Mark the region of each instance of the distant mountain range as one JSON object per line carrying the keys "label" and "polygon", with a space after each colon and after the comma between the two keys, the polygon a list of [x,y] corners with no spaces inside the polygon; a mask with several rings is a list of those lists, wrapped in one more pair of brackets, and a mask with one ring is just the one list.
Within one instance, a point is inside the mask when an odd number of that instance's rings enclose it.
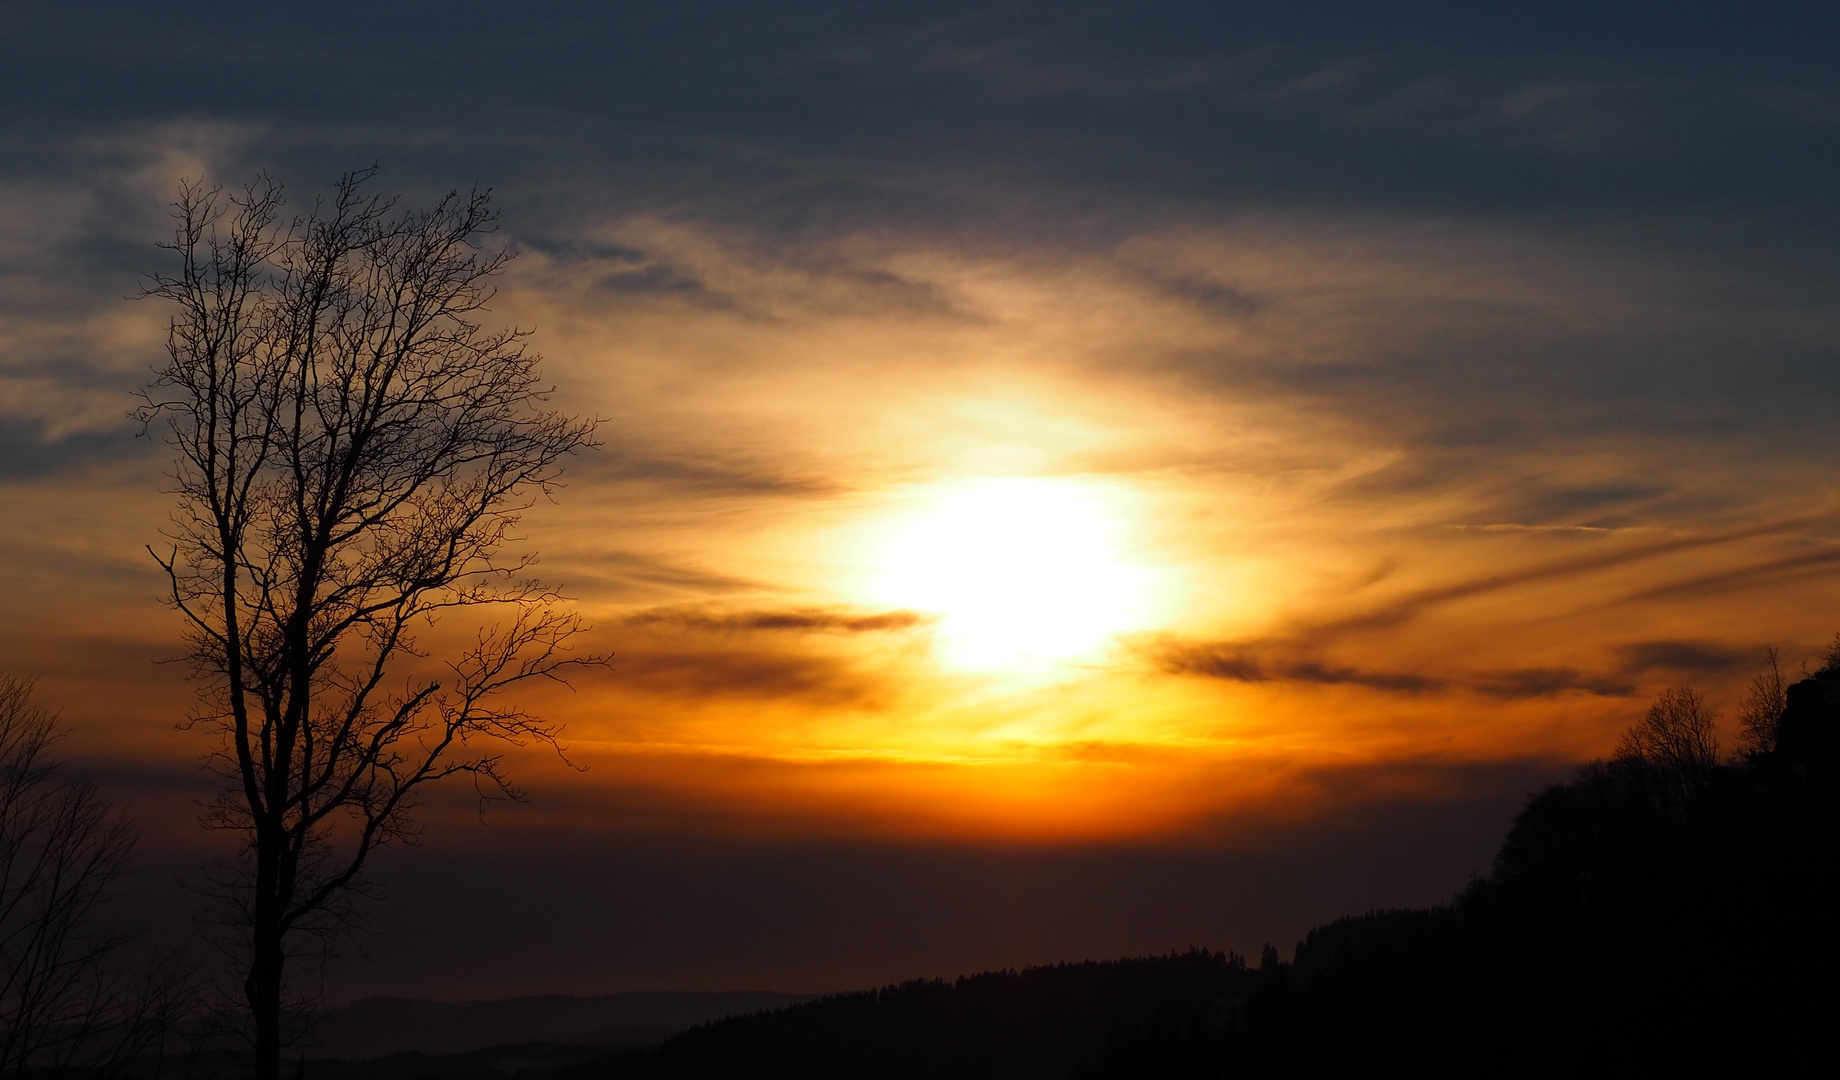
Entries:
{"label": "distant mountain range", "polygon": [[422,999],[379,997],[361,999],[325,1014],[313,1028],[311,1056],[361,1060],[410,1051],[432,1054],[454,1054],[517,1043],[544,1043],[607,1047],[652,1045],[702,1022],[778,1009],[811,1000],[816,996],[758,991],[731,992],[630,992],[596,996],[548,995],[489,1001],[448,1002]]}

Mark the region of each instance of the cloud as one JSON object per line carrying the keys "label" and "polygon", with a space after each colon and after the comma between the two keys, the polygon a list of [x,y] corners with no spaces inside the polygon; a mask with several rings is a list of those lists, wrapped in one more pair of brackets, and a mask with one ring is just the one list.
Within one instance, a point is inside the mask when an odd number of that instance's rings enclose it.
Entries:
{"label": "cloud", "polygon": [[729,496],[768,495],[815,496],[837,491],[837,484],[811,472],[792,469],[769,455],[748,455],[713,446],[650,447],[639,444],[632,434],[610,431],[607,444],[577,457],[568,466],[569,477],[587,481],[650,485],[685,496]]}
{"label": "cloud", "polygon": [[[1164,674],[1217,679],[1245,683],[1282,683],[1323,686],[1350,686],[1390,693],[1421,695],[1467,692],[1504,700],[1529,700],[1576,692],[1602,697],[1630,697],[1639,691],[1634,676],[1664,667],[1672,671],[1695,661],[1706,664],[1711,656],[1739,655],[1737,649],[1714,653],[1712,646],[1683,643],[1644,643],[1630,648],[1641,662],[1623,664],[1608,673],[1590,674],[1566,667],[1518,668],[1436,676],[1414,671],[1363,668],[1282,654],[1295,646],[1280,642],[1258,643],[1166,643],[1151,652],[1154,665]],[[1697,670],[1728,670],[1736,660]],[[1684,646],[1680,651],[1668,652],[1668,646]]]}
{"label": "cloud", "polygon": [[1146,267],[1142,272],[1146,280],[1157,292],[1180,303],[1194,306],[1219,317],[1230,319],[1243,319],[1258,312],[1261,306],[1260,298],[1251,292],[1198,275],[1172,274]]}
{"label": "cloud", "polygon": [[1721,591],[1775,580],[1812,574],[1827,574],[1835,566],[1840,564],[1840,548],[1827,548],[1761,561],[1753,564],[1696,576],[1685,580],[1669,582],[1648,589],[1636,591],[1621,598],[1620,603],[1638,603],[1666,598],[1712,594]]}
{"label": "cloud", "polygon": [[906,630],[931,622],[935,616],[908,610],[870,612],[833,608],[801,608],[720,613],[695,608],[663,607],[640,610],[624,617],[620,622],[629,628],[664,627],[696,631],[729,633],[762,631],[856,633],[870,633]]}
{"label": "cloud", "polygon": [[1155,660],[1163,672],[1174,675],[1189,675],[1250,683],[1287,682],[1321,685],[1350,685],[1413,694],[1440,691],[1448,688],[1448,680],[1410,672],[1365,669],[1304,658],[1284,658],[1272,655],[1270,647],[1223,643],[1184,644],[1166,643],[1154,649]]}
{"label": "cloud", "polygon": [[[1633,541],[1605,550],[1593,551],[1471,577],[1451,583],[1416,590],[1360,613],[1317,622],[1298,635],[1324,639],[1354,631],[1369,631],[1399,625],[1440,606],[1483,595],[1663,558],[1667,556],[1770,536],[1787,535],[1811,526],[1832,524],[1836,512],[1825,509],[1819,513],[1694,534]],[[1835,553],[1823,552],[1823,556],[1832,559]]]}
{"label": "cloud", "polygon": [[114,430],[88,428],[55,436],[49,435],[44,423],[10,418],[0,413],[0,483],[36,479],[76,472],[93,463],[122,460],[152,451],[147,442],[134,440],[132,427],[124,420]]}
{"label": "cloud", "polygon": [[1603,697],[1630,697],[1637,693],[1637,685],[1621,674],[1591,675],[1566,667],[1522,668],[1485,672],[1465,680],[1465,687],[1483,695],[1508,700],[1546,698],[1570,692],[1578,692]]}
{"label": "cloud", "polygon": [[712,290],[699,278],[665,262],[652,260],[642,252],[633,252],[630,259],[616,257],[612,260],[616,265],[595,276],[589,288],[595,294],[659,296],[678,298],[699,307],[721,310],[731,309],[735,306],[733,299]]}
{"label": "cloud", "polygon": [[576,573],[585,571],[603,587],[622,592],[639,587],[652,587],[672,590],[714,593],[756,590],[762,587],[758,581],[693,566],[664,556],[629,551],[576,548],[566,555],[567,566]]}
{"label": "cloud", "polygon": [[1703,640],[1659,640],[1631,642],[1612,647],[1603,670],[1594,673],[1563,666],[1497,669],[1434,675],[1406,670],[1368,669],[1299,656],[1300,644],[1286,641],[1192,643],[1163,640],[1150,648],[1151,660],[1162,673],[1249,683],[1289,683],[1311,685],[1345,685],[1412,695],[1464,692],[1505,700],[1530,700],[1577,692],[1597,697],[1624,698],[1640,693],[1644,680],[1660,674],[1706,677],[1724,675],[1755,663],[1759,650]]}
{"label": "cloud", "polygon": [[1615,652],[1623,660],[1623,671],[1633,675],[1657,670],[1692,675],[1720,674],[1757,661],[1757,650],[1734,648],[1720,643],[1702,640],[1654,640],[1629,643],[1618,647]]}
{"label": "cloud", "polygon": [[738,699],[848,708],[874,707],[883,697],[881,682],[856,670],[846,660],[805,652],[716,648],[672,650],[628,648],[615,653],[612,678],[618,689],[687,702],[714,699]]}

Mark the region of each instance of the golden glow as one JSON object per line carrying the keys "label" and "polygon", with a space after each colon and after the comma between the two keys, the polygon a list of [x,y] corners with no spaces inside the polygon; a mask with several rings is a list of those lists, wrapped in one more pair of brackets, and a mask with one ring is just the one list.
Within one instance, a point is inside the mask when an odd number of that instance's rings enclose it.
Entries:
{"label": "golden glow", "polygon": [[875,559],[878,569],[871,590],[877,602],[937,615],[940,657],[954,667],[978,670],[1032,670],[1096,655],[1119,633],[1141,628],[1150,610],[1150,573],[1129,561],[1122,499],[1098,484],[1072,479],[1004,478],[958,482],[918,497],[898,516]]}
{"label": "golden glow", "polygon": [[[818,259],[781,260],[719,234],[643,220],[609,225],[602,238],[738,302],[691,305],[679,293],[598,288],[629,263],[530,252],[509,278],[495,318],[535,327],[567,410],[609,417],[610,450],[582,459],[558,502],[537,501],[524,524],[544,576],[577,598],[615,662],[528,704],[565,724],[577,773],[532,750],[514,770],[557,815],[630,826],[992,836],[1228,835],[1408,788],[1436,792],[1443,767],[1604,753],[1654,690],[1690,677],[1732,715],[1754,646],[1778,641],[1793,664],[1826,641],[1840,593],[1828,527],[1805,524],[1830,481],[1818,466],[1773,459],[1769,474],[1714,469],[1661,443],[1570,441],[1525,457],[1512,440],[1479,472],[1422,456],[1410,395],[1396,415],[1378,388],[1341,401],[1335,388],[1379,361],[1591,316],[1614,290],[1524,237],[1495,249],[1417,232],[1315,230],[1283,222],[1137,238],[1099,259],[1000,259],[864,237]],[[35,672],[90,753],[186,770],[196,744],[171,735],[191,692],[167,657],[180,631],[142,544],[159,534],[167,507],[151,450],[114,471],[0,477],[0,545],[15,556],[0,568],[0,644],[14,669]],[[1699,500],[1617,512],[1639,528],[1600,528],[1597,510],[1562,513],[1564,492],[1618,491],[1632,475]],[[34,390],[14,397],[57,416],[118,417],[113,397],[74,407]],[[1159,285],[1180,279],[1248,298],[1226,313]],[[1739,656],[1717,674],[1666,667],[1666,656]],[[446,621],[424,640],[433,648],[469,628]],[[121,331],[157,349],[157,325]],[[1733,538],[1699,548],[1667,545],[1691,536]],[[137,355],[99,338],[88,353]]]}

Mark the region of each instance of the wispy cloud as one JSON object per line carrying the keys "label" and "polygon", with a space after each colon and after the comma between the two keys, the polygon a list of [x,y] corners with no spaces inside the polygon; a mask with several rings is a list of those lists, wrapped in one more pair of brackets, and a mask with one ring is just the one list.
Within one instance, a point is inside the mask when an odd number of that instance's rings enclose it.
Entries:
{"label": "wispy cloud", "polygon": [[1153,656],[1163,672],[1174,675],[1189,675],[1250,683],[1289,682],[1324,685],[1347,685],[1414,694],[1444,690],[1450,685],[1447,679],[1402,671],[1373,670],[1296,657],[1283,657],[1270,645],[1208,643],[1196,644],[1165,643],[1154,649]]}
{"label": "wispy cloud", "polygon": [[1462,692],[1509,700],[1539,699],[1574,692],[1617,699],[1634,696],[1657,677],[1686,679],[1723,676],[1756,665],[1762,652],[1757,648],[1704,640],[1661,640],[1620,643],[1607,648],[1599,671],[1582,671],[1569,667],[1540,667],[1466,670],[1454,663],[1445,666],[1445,674],[1365,668],[1308,658],[1305,646],[1295,642],[1182,642],[1165,640],[1151,645],[1146,654],[1162,673],[1249,683],[1288,683],[1353,687],[1413,695]]}
{"label": "wispy cloud", "polygon": [[934,616],[907,610],[865,612],[847,609],[801,608],[731,612],[717,612],[699,608],[667,607],[639,610],[623,617],[621,625],[637,628],[659,627],[705,632],[728,633],[764,631],[799,632],[870,633],[907,630],[934,620]]}
{"label": "wispy cloud", "polygon": [[613,680],[621,693],[685,704],[730,700],[822,707],[872,708],[885,698],[885,681],[865,674],[847,662],[834,657],[791,650],[707,647],[697,648],[626,648],[614,656]]}
{"label": "wispy cloud", "polygon": [[[1836,520],[1833,510],[1815,514],[1704,533],[1638,540],[1605,550],[1561,558],[1413,591],[1366,611],[1317,623],[1299,634],[1319,639],[1356,631],[1369,631],[1397,625],[1441,606],[1479,596],[1660,559],[1682,553],[1728,545],[1767,536],[1794,535],[1815,526],[1830,525]],[[1836,560],[1836,553],[1824,551],[1814,556],[1797,556],[1784,562],[1797,566]],[[1699,587],[1696,581],[1658,587],[1651,595]],[[1714,576],[1720,583],[1748,572],[1738,571]]]}

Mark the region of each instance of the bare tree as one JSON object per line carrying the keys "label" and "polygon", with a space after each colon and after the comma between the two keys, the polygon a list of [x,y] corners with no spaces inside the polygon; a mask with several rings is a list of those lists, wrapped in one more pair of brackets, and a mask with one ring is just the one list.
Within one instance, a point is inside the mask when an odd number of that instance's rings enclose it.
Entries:
{"label": "bare tree", "polygon": [[1779,724],[1787,703],[1788,682],[1781,669],[1779,649],[1770,645],[1766,650],[1766,667],[1753,680],[1738,710],[1740,753],[1748,755],[1768,754],[1775,749]]}
{"label": "bare tree", "polygon": [[[1819,656],[1815,658],[1815,666],[1811,675],[1821,675],[1840,672],[1840,632],[1836,632],[1832,640]],[[1805,660],[1803,664],[1803,670],[1805,674],[1809,674],[1808,667],[1809,661]]]}
{"label": "bare tree", "polygon": [[[530,556],[504,557],[521,509],[552,491],[563,458],[593,443],[594,424],[551,411],[523,330],[486,330],[476,321],[510,255],[481,246],[496,224],[488,192],[453,193],[419,212],[364,192],[375,168],[347,175],[305,215],[284,219],[282,188],[264,177],[234,193],[185,184],[175,205],[177,273],[152,277],[147,293],[172,303],[166,360],[146,393],[140,420],[165,419],[176,454],[176,510],[159,563],[170,578],[170,601],[187,620],[189,656],[203,687],[193,724],[214,736],[208,760],[225,782],[208,824],[240,835],[244,853],[216,879],[242,937],[243,987],[259,1079],[279,1075],[290,960],[346,921],[372,852],[414,834],[410,813],[424,785],[465,773],[484,797],[519,797],[500,768],[504,744],[554,743],[557,727],[506,702],[505,691],[599,658],[571,656],[570,641],[585,628],[554,591],[527,577]],[[437,669],[416,644],[436,616],[496,609]]]}
{"label": "bare tree", "polygon": [[1618,759],[1640,761],[1654,767],[1665,779],[1671,795],[1684,807],[1701,789],[1717,765],[1716,715],[1699,693],[1687,685],[1662,691],[1643,717],[1624,734],[1615,753]]}
{"label": "bare tree", "polygon": [[132,827],[93,783],[63,778],[49,751],[57,737],[55,715],[33,703],[31,681],[0,673],[0,1078],[12,1078],[27,1070],[81,1068],[93,1075],[106,1075],[136,1055],[157,1048],[187,1002],[190,971],[170,957],[158,959],[139,976],[116,963],[129,935],[102,922],[100,909],[120,884],[136,839]]}

